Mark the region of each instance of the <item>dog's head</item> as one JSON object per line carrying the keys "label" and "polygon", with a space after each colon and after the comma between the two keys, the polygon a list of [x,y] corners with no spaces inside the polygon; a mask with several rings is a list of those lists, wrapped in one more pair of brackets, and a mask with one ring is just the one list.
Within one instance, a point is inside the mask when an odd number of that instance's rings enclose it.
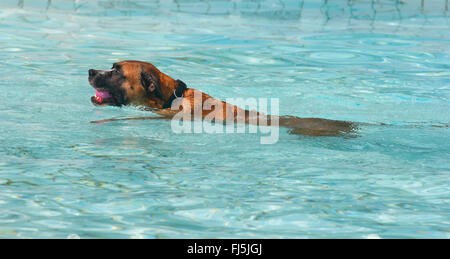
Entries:
{"label": "dog's head", "polygon": [[150,105],[149,102],[153,103],[157,109],[171,94],[176,85],[176,81],[168,76],[162,73],[155,67],[152,64],[138,61],[123,61],[113,64],[112,70],[101,70],[89,69],[89,83],[96,89],[96,95],[91,98],[91,102],[97,106],[119,106],[131,104],[136,105]]}

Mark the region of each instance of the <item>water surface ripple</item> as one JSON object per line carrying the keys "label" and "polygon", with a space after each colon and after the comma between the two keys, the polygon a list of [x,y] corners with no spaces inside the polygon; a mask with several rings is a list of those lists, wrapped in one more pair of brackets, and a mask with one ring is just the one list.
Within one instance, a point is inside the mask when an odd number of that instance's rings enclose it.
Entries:
{"label": "water surface ripple", "polygon": [[[0,4],[0,121],[0,238],[64,238],[71,235],[83,238],[370,238],[449,238],[450,210],[449,202],[450,136],[448,129],[428,126],[448,124],[450,112],[450,23],[444,1],[395,1],[205,1],[196,1],[23,0],[2,0]],[[109,68],[112,63],[124,59],[149,60],[164,72],[216,97],[280,97],[280,113],[303,117],[317,117],[375,123],[383,122],[394,126],[363,127],[356,138],[347,139],[331,137],[319,138],[293,136],[281,129],[279,142],[274,145],[259,145],[260,136],[252,134],[174,134],[168,121],[124,121],[101,124],[88,124],[92,120],[149,115],[137,108],[96,108],[89,103],[93,91],[87,81],[87,69],[92,68]]]}

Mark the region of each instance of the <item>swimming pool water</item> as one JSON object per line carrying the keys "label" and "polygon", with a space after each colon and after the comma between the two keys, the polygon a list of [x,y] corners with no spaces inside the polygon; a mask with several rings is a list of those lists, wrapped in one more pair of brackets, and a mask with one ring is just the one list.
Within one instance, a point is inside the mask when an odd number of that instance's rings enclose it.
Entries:
{"label": "swimming pool water", "polygon": [[[449,238],[450,210],[450,136],[448,128],[434,127],[449,124],[450,106],[450,21],[447,1],[201,1],[181,1],[1,0],[0,8],[0,238],[63,238],[76,236],[87,238]],[[257,134],[175,134],[170,129],[170,121],[122,121],[90,125],[91,120],[145,116],[150,114],[135,107],[117,108],[96,108],[89,102],[93,92],[87,81],[88,68],[110,69],[111,63],[125,59],[150,61],[164,72],[220,99],[231,97],[257,97],[280,98],[280,114],[387,124],[391,126],[364,126],[355,138],[294,136],[281,129],[279,141],[273,145],[261,145]]]}

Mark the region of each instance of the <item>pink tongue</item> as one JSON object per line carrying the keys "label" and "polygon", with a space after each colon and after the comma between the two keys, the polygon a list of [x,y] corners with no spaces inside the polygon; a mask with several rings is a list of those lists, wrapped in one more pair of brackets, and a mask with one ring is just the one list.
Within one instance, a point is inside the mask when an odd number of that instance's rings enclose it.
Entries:
{"label": "pink tongue", "polygon": [[95,94],[96,96],[101,98],[103,99],[107,99],[113,97],[107,92],[103,92],[96,90],[95,89]]}

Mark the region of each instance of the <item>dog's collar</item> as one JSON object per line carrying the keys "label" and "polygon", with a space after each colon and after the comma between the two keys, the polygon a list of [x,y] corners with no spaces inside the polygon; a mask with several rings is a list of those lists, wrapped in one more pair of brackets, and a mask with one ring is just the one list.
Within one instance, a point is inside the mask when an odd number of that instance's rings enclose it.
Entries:
{"label": "dog's collar", "polygon": [[177,88],[175,89],[173,93],[168,100],[164,103],[163,108],[163,109],[170,108],[172,104],[173,101],[178,98],[182,98],[184,95],[185,90],[187,90],[188,89],[186,84],[180,80],[176,80],[178,84]]}

